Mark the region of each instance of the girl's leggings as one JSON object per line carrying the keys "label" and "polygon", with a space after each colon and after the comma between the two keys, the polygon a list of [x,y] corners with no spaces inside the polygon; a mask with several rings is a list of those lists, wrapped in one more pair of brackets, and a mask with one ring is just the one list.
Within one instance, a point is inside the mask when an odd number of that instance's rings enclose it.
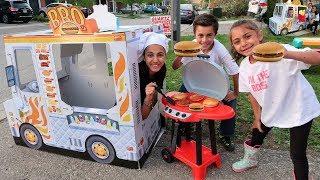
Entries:
{"label": "girl's leggings", "polygon": [[[308,178],[309,169],[308,162],[306,154],[307,142],[310,130],[312,123],[312,121],[309,122],[303,125],[296,127],[290,128],[290,153],[291,159],[294,165],[294,172],[296,180],[307,180]],[[251,146],[260,145],[262,145],[264,139],[272,128],[268,127],[264,126],[266,125],[261,124],[261,127],[263,131],[262,133],[257,129],[256,128],[252,130],[252,133]]]}

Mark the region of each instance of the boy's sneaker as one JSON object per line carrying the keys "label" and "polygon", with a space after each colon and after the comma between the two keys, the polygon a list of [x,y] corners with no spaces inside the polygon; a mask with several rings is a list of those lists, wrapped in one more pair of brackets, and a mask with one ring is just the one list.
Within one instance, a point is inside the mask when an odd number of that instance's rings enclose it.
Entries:
{"label": "boy's sneaker", "polygon": [[225,149],[226,150],[230,152],[233,152],[235,149],[235,147],[231,139],[232,138],[227,136],[223,136],[219,138],[219,142],[222,144]]}

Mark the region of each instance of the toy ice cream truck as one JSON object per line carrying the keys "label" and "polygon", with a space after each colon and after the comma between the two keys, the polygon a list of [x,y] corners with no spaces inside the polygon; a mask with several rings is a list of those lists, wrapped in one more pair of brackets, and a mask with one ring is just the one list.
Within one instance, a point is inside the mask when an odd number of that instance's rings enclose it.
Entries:
{"label": "toy ice cream truck", "polygon": [[[138,26],[121,28],[115,31],[95,32],[98,27],[94,19],[86,20],[80,10],[74,7],[58,7],[49,10],[48,15],[53,32],[47,31],[16,35],[8,35],[4,36],[7,63],[6,72],[8,83],[12,93],[12,98],[4,102],[5,109],[12,135],[16,143],[22,140],[29,148],[38,149],[45,145],[81,152],[86,152],[96,161],[102,163],[111,163],[117,160],[125,160],[135,168],[140,168],[160,133],[160,113],[156,104],[147,120],[142,120],[140,111],[141,107],[138,62],[138,45],[139,37],[146,31],[152,31],[163,34],[163,28],[159,26]],[[65,18],[60,18],[66,14]]]}
{"label": "toy ice cream truck", "polygon": [[269,27],[271,31],[277,35],[285,35],[288,33],[305,29],[307,24],[306,23],[306,11],[307,7],[303,5],[300,4],[300,1],[295,1],[291,2],[291,0],[290,0],[285,3],[276,3],[274,10],[273,15],[274,16],[269,19]]}

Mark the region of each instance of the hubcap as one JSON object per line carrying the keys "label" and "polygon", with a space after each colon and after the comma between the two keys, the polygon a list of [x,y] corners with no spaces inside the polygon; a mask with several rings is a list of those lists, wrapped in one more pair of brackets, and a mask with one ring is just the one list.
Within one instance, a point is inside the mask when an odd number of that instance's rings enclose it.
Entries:
{"label": "hubcap", "polygon": [[36,134],[31,130],[30,129],[26,129],[24,132],[24,135],[26,139],[28,142],[29,143],[33,145],[36,145],[38,143],[38,139]]}
{"label": "hubcap", "polygon": [[99,142],[94,142],[92,145],[92,151],[98,158],[102,159],[106,159],[109,155],[109,151],[108,149],[103,143]]}

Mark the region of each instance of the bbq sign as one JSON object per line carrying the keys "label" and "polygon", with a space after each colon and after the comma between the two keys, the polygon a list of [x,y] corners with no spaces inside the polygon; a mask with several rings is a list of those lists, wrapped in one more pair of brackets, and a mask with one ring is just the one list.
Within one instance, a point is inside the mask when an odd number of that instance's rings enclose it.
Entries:
{"label": "bbq sign", "polygon": [[167,35],[170,35],[171,33],[171,16],[155,16],[151,17],[151,24],[162,24],[164,29],[164,33]]}
{"label": "bbq sign", "polygon": [[89,26],[96,26],[96,22],[95,25],[90,18],[90,20],[86,20],[81,10],[78,8],[74,6],[68,7],[60,5],[60,6],[55,7],[48,10],[47,15],[49,20],[49,24],[53,32],[53,34],[82,34],[93,33],[92,29],[95,29]]}

